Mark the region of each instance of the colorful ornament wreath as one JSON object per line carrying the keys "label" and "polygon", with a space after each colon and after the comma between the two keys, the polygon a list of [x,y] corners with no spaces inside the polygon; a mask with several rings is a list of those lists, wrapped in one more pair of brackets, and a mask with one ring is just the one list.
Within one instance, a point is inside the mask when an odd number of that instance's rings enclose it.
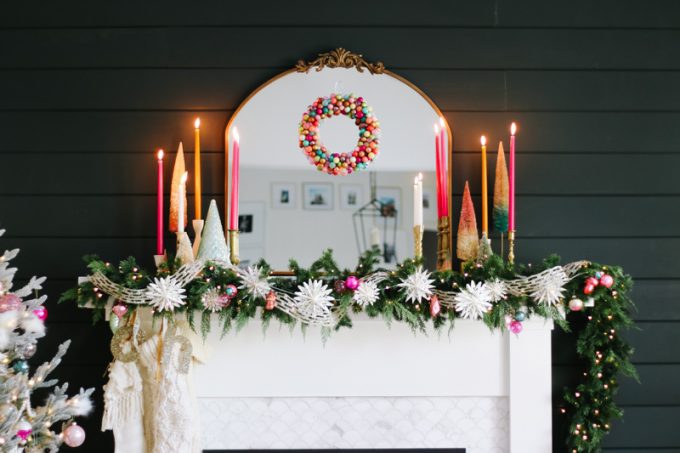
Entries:
{"label": "colorful ornament wreath", "polygon": [[[327,97],[320,97],[311,104],[303,115],[299,128],[299,145],[312,164],[320,171],[333,175],[348,175],[357,170],[365,169],[377,156],[379,152],[379,143],[380,125],[372,110],[362,97],[356,97],[352,94],[342,95],[332,94]],[[329,151],[320,140],[319,127],[322,120],[341,115],[347,116],[354,121],[359,130],[359,137],[356,147],[350,152],[344,152],[338,153]]]}

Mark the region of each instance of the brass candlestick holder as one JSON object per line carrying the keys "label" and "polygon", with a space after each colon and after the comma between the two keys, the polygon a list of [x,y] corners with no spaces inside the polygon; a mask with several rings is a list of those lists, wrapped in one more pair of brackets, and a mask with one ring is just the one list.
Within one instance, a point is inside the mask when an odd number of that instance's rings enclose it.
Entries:
{"label": "brass candlestick holder", "polygon": [[437,265],[437,270],[442,271],[451,270],[452,266],[451,258],[450,235],[450,228],[449,219],[446,215],[445,217],[440,217],[438,221],[438,242]]}
{"label": "brass candlestick holder", "polygon": [[508,232],[508,261],[512,264],[514,264],[515,256],[514,252],[515,238],[515,230],[511,230],[509,231]]}
{"label": "brass candlestick holder", "polygon": [[239,254],[239,238],[238,240],[239,230],[228,230],[228,234],[230,257],[231,264],[236,266],[240,263]]}
{"label": "brass candlestick holder", "polygon": [[414,241],[414,256],[416,260],[420,260],[422,257],[422,253],[423,249],[422,246],[423,234],[423,230],[422,225],[417,225],[413,227]]}

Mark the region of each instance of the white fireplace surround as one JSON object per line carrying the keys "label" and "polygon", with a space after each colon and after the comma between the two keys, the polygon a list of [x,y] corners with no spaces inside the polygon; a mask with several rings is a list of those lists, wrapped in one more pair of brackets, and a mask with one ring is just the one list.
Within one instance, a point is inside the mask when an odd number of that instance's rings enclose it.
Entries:
{"label": "white fireplace surround", "polygon": [[352,329],[335,331],[324,347],[317,328],[309,328],[306,337],[298,330],[292,333],[274,322],[263,335],[261,322],[253,321],[237,334],[230,334],[220,340],[220,327],[216,322],[204,348],[194,351],[203,362],[194,368],[194,381],[199,404],[205,449],[445,448],[466,448],[469,453],[544,453],[552,450],[551,421],[551,360],[550,337],[553,323],[539,318],[524,322],[524,330],[519,336],[490,330],[479,321],[458,320],[450,333],[413,334],[407,326],[397,323],[388,328],[383,320],[358,316]]}

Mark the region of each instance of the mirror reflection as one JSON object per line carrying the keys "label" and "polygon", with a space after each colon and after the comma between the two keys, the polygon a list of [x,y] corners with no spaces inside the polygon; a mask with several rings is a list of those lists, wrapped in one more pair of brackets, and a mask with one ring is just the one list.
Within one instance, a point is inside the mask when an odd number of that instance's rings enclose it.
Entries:
{"label": "mirror reflection", "polygon": [[[423,177],[424,256],[427,262],[434,262],[436,252],[434,235],[436,231],[436,193],[433,124],[439,121],[439,112],[414,86],[389,73],[377,74],[342,68],[326,68],[320,72],[299,73],[291,70],[273,79],[254,92],[238,109],[227,126],[228,141],[234,140],[231,132],[235,126],[240,134],[240,204],[239,209],[240,255],[242,264],[252,263],[263,257],[276,269],[287,269],[290,257],[307,266],[320,256],[324,249],[332,248],[339,266],[354,267],[360,253],[374,245],[380,247],[383,264],[388,266],[413,255],[414,178],[421,172]],[[366,132],[353,119],[341,114],[320,121],[317,139],[331,153],[347,153],[347,163],[339,158],[335,165],[350,169],[344,177],[317,170],[320,162],[306,151],[299,128],[304,114],[318,98],[328,98],[333,94],[340,94],[352,99],[363,98],[373,118],[379,121],[380,131],[375,159],[353,168],[349,161],[352,150],[363,143],[359,134]],[[324,169],[333,173],[333,161]]]}

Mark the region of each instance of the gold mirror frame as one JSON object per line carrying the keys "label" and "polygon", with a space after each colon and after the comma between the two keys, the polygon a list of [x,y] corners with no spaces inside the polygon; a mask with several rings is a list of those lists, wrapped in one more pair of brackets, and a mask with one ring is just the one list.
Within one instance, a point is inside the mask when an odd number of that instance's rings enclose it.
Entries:
{"label": "gold mirror frame", "polygon": [[[433,109],[440,117],[444,116],[442,112],[429,96],[413,83],[401,76],[385,68],[382,62],[370,62],[364,59],[363,55],[357,54],[340,47],[328,52],[321,53],[312,61],[299,60],[293,68],[284,71],[271,78],[252,91],[235,109],[226,125],[224,134],[225,142],[224,193],[224,208],[225,218],[228,218],[229,207],[229,152],[230,134],[233,122],[242,108],[257,94],[262,90],[279,79],[292,73],[307,73],[312,69],[318,72],[326,68],[353,68],[362,73],[366,70],[372,75],[387,75],[407,85],[421,96]],[[447,190],[449,194],[448,239],[448,257],[453,256],[452,195],[451,197],[453,160],[453,136],[449,124],[445,121],[448,138],[448,173]],[[289,271],[273,271],[272,275],[281,276],[292,275]],[[225,222],[225,233],[230,234],[226,227],[229,223]],[[238,264],[238,256],[236,260],[233,264]]]}

